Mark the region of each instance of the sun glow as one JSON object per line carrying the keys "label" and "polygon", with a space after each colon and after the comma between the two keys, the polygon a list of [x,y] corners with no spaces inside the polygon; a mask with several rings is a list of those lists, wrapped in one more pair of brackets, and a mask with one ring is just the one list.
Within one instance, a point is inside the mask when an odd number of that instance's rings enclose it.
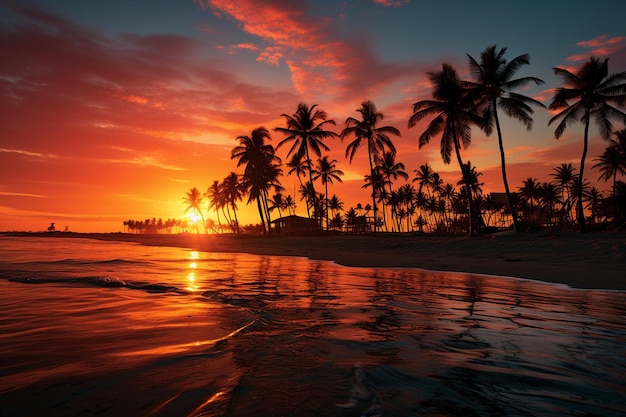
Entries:
{"label": "sun glow", "polygon": [[187,216],[191,224],[194,225],[201,223],[201,219],[199,215],[198,214],[194,212],[190,212]]}

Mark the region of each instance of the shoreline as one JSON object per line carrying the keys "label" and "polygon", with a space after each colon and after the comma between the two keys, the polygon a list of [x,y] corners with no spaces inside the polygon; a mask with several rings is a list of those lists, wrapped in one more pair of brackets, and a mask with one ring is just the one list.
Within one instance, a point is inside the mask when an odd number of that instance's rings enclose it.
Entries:
{"label": "shoreline", "polygon": [[626,291],[626,234],[609,232],[583,234],[559,232],[541,232],[516,234],[502,233],[471,238],[455,236],[380,234],[376,236],[368,235],[323,235],[315,237],[297,236],[257,236],[237,235],[155,234],[151,235],[116,233],[34,232],[3,232],[3,236],[85,238],[112,241],[134,242],[142,245],[178,247],[207,252],[244,253],[275,256],[297,256],[317,260],[333,261],[338,264],[351,267],[416,268],[434,271],[469,273],[518,278],[561,284],[580,289],[615,290]]}

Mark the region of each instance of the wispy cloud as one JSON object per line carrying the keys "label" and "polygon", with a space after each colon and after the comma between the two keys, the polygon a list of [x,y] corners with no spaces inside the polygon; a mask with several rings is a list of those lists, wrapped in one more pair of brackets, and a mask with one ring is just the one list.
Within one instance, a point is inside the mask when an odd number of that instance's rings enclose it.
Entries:
{"label": "wispy cloud", "polygon": [[608,35],[604,34],[591,39],[579,42],[575,45],[585,48],[591,49],[588,53],[573,55],[567,58],[568,61],[573,61],[575,62],[585,60],[589,58],[589,54],[596,56],[609,56],[614,54],[623,49],[626,44],[626,36],[609,37]]}
{"label": "wispy cloud", "polygon": [[[311,5],[304,0],[296,1],[275,0],[271,1],[245,0],[234,2],[227,0],[195,0],[215,11],[218,16],[228,16],[238,22],[244,32],[259,37],[265,44],[259,50],[258,61],[278,66],[285,63],[290,72],[293,85],[297,91],[305,97],[313,97],[317,99],[327,97],[340,98],[363,97],[385,85],[390,85],[407,76],[415,74],[415,66],[402,63],[384,63],[376,54],[367,33],[355,35],[349,39],[338,36],[339,28],[335,26],[336,22],[332,17],[321,17],[311,10]],[[396,2],[387,2],[390,6]]]}

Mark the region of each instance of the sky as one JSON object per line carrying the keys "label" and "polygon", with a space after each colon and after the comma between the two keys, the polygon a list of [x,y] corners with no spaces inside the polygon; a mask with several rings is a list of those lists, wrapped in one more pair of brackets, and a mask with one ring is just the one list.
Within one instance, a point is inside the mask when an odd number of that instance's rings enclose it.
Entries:
{"label": "sky", "polygon": [[[184,194],[195,186],[203,192],[216,180],[221,182],[230,172],[243,172],[229,156],[240,135],[248,135],[260,125],[270,130],[274,147],[284,138],[271,129],[285,125],[281,114],[294,114],[298,103],[315,104],[335,121],[338,133],[364,100],[371,100],[384,115],[384,124],[399,128],[403,136],[393,139],[397,150],[396,161],[404,163],[411,180],[419,166],[428,162],[446,181],[455,184],[460,178],[459,166],[441,162],[438,138],[419,150],[418,138],[428,121],[406,128],[414,102],[432,98],[426,72],[440,70],[443,62],[453,65],[463,79],[470,79],[467,54],[477,59],[487,46],[507,47],[506,59],[529,53],[531,62],[515,75],[539,77],[546,83],[517,91],[547,104],[563,80],[554,75],[554,66],[574,70],[591,56],[609,58],[609,73],[626,71],[626,31],[623,21],[626,5],[618,1],[494,1],[356,0],[352,1],[272,0],[111,0],[104,2],[77,0],[1,1],[0,6],[0,230],[45,230],[52,221],[58,229],[80,232],[122,232],[124,219],[184,218]],[[528,176],[549,182],[551,170],[565,162],[578,167],[582,150],[582,124],[571,125],[557,141],[548,110],[536,108],[532,130],[503,116],[502,125],[510,185],[514,192]],[[359,150],[351,163],[344,156],[349,139],[328,139],[329,155],[344,172],[343,183],[330,184],[329,195],[337,194],[347,208],[370,202],[370,190],[362,188],[364,176],[369,173],[366,150]],[[461,155],[483,173],[484,192],[503,192],[497,138],[473,129],[472,144]],[[590,167],[607,145],[592,127],[585,177],[602,190],[610,189]],[[297,194],[297,178],[284,175],[281,182],[298,203],[297,214],[306,215],[306,207]],[[241,224],[260,222],[255,204],[238,203]],[[288,146],[282,146],[276,152],[286,163]]]}

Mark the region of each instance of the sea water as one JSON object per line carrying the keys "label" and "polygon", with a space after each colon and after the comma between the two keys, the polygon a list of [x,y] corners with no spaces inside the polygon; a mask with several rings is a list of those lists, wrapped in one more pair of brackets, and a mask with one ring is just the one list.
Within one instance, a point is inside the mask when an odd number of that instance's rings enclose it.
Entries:
{"label": "sea water", "polygon": [[0,416],[564,416],[624,416],[626,408],[626,292],[575,290],[564,286],[510,278],[408,269],[351,268],[302,258],[197,252],[185,249],[71,238],[4,237],[0,238]]}

